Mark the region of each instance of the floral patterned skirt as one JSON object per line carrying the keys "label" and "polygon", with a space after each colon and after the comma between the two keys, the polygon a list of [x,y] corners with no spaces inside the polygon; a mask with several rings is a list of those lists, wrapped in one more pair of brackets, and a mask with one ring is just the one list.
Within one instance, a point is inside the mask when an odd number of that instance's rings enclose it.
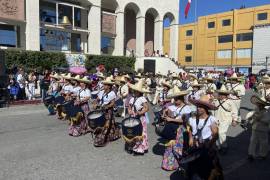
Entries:
{"label": "floral patterned skirt", "polygon": [[81,135],[86,134],[88,131],[87,115],[89,112],[90,111],[88,103],[84,103],[86,104],[81,105],[81,107],[83,111],[83,113],[78,113],[76,117],[70,119],[70,125],[68,129],[68,133],[70,136],[77,137]]}
{"label": "floral patterned skirt", "polygon": [[141,116],[141,118],[140,118],[143,128],[142,138],[143,137],[141,140],[137,140],[134,145],[132,150],[137,153],[145,153],[145,151],[148,151],[149,147],[148,137],[147,132],[147,123],[146,118],[145,116]]}
{"label": "floral patterned skirt", "polygon": [[105,111],[105,116],[106,122],[104,127],[98,128],[94,131],[94,146],[98,147],[102,147],[106,146],[107,143],[111,141],[114,141],[120,138],[121,136],[120,130],[119,126],[115,123],[115,121],[113,113],[113,109],[110,109]]}
{"label": "floral patterned skirt", "polygon": [[162,169],[169,171],[172,171],[178,169],[179,166],[177,161],[174,156],[173,151],[177,153],[180,157],[182,156],[183,146],[184,140],[183,133],[185,130],[186,129],[182,126],[180,126],[177,131],[176,141],[171,141],[168,145],[163,156],[162,167]]}

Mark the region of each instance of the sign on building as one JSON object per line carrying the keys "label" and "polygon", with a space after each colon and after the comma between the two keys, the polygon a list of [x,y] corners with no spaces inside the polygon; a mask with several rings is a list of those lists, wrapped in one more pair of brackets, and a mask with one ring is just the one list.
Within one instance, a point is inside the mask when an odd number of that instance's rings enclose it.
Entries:
{"label": "sign on building", "polygon": [[111,13],[105,12],[103,10],[102,15],[102,32],[103,34],[111,37],[115,37],[116,33],[116,15]]}
{"label": "sign on building", "polygon": [[9,19],[9,20],[24,21],[25,19],[25,11],[24,13],[25,5],[24,0],[0,0],[0,18]]}
{"label": "sign on building", "polygon": [[263,25],[258,25],[254,27],[254,31],[253,48],[252,73],[256,74],[257,73],[261,70],[266,69],[270,70],[270,24],[267,24]]}

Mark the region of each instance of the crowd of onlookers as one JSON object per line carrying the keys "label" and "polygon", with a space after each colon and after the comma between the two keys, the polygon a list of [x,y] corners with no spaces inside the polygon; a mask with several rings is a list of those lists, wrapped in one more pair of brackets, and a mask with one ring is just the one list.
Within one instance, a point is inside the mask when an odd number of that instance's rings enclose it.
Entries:
{"label": "crowd of onlookers", "polygon": [[48,88],[49,87],[50,79],[50,72],[47,70],[43,71],[45,72],[40,73],[36,70],[31,70],[26,72],[23,68],[17,68],[15,67],[10,71],[9,76],[9,80],[7,88],[9,95],[10,100],[33,100],[40,97],[44,96],[44,94]]}

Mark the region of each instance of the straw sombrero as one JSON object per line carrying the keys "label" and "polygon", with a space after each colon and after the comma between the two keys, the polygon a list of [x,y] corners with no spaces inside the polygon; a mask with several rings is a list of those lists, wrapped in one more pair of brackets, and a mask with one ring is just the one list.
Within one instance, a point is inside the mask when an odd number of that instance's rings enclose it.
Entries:
{"label": "straw sombrero", "polygon": [[204,78],[206,81],[214,81],[214,77],[213,79],[212,75],[209,75]]}
{"label": "straw sombrero", "polygon": [[214,104],[210,102],[210,100],[209,96],[205,95],[201,96],[199,100],[193,99],[189,99],[189,102],[198,107],[204,107],[209,110],[216,110],[218,109]]}
{"label": "straw sombrero", "polygon": [[175,72],[170,76],[173,78],[179,78],[179,77]]}
{"label": "straw sombrero", "polygon": [[192,84],[190,85],[193,87],[202,87],[203,85],[204,84],[199,84],[197,80],[194,80]]}
{"label": "straw sombrero", "polygon": [[122,76],[119,80],[119,81],[124,83],[127,82],[126,77],[128,80],[128,77],[124,75],[125,76]]}
{"label": "straw sombrero", "polygon": [[71,73],[67,73],[69,74],[62,76],[64,79],[71,80],[72,78]]}
{"label": "straw sombrero", "polygon": [[97,73],[97,75],[96,73],[97,77],[105,79],[105,77],[103,73]]}
{"label": "straw sombrero", "polygon": [[172,94],[168,95],[168,98],[172,99],[173,98],[187,95],[188,93],[189,95],[189,91],[184,91],[180,90],[177,86],[174,86],[172,90]]}
{"label": "straw sombrero", "polygon": [[236,72],[235,74],[234,72],[231,77],[227,78],[230,80],[239,80],[237,81],[242,80],[242,78],[237,76]]}
{"label": "straw sombrero", "polygon": [[72,78],[72,80],[79,81],[81,80],[80,75],[76,75],[76,76]]}
{"label": "straw sombrero", "polygon": [[215,91],[219,94],[223,94],[227,95],[231,94],[231,91],[228,90],[225,86],[226,85],[222,85],[220,89]]}
{"label": "straw sombrero", "polygon": [[91,83],[91,81],[87,78],[89,77],[85,76],[82,78],[77,80],[84,83]]}
{"label": "straw sombrero", "polygon": [[150,92],[143,87],[144,86],[144,82],[143,79],[139,79],[137,83],[135,84],[130,84],[128,85],[130,89],[135,90],[133,91],[137,91],[143,93],[148,93]]}
{"label": "straw sombrero", "polygon": [[113,85],[116,83],[112,81],[114,80],[113,79],[110,75],[110,77],[108,77],[103,81],[101,82],[105,85]]}
{"label": "straw sombrero", "polygon": [[164,80],[163,82],[162,80],[162,85],[165,86],[169,87],[171,90],[172,86],[171,83],[168,81]]}
{"label": "straw sombrero", "polygon": [[156,76],[161,76],[163,75],[159,72],[155,73]]}
{"label": "straw sombrero", "polygon": [[59,79],[63,78],[57,73],[53,74],[50,75],[51,78]]}
{"label": "straw sombrero", "polygon": [[266,74],[261,78],[264,79],[270,79],[270,77]]}
{"label": "straw sombrero", "polygon": [[140,73],[139,73],[135,75],[135,77],[140,78],[142,78],[142,74]]}
{"label": "straw sombrero", "polygon": [[266,84],[270,83],[270,78],[268,77],[267,79],[266,77],[262,79],[262,81],[265,85]]}
{"label": "straw sombrero", "polygon": [[192,78],[197,79],[197,76],[195,74],[189,73],[188,76]]}
{"label": "straw sombrero", "polygon": [[122,76],[125,78],[130,79],[132,78],[127,74]]}
{"label": "straw sombrero", "polygon": [[270,102],[267,101],[264,97],[260,97],[257,95],[253,95],[250,100],[252,104],[258,105],[256,104],[261,104],[265,106],[270,106]]}

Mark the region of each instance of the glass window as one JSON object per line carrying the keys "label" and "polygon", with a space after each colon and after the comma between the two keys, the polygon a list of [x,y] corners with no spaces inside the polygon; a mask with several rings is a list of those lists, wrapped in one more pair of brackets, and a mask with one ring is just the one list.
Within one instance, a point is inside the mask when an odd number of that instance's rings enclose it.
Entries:
{"label": "glass window", "polygon": [[186,32],[186,36],[192,36],[193,35],[193,31],[191,30],[187,30]]}
{"label": "glass window", "polygon": [[11,47],[17,47],[17,34],[15,26],[9,25],[4,25],[0,24],[0,46]]}
{"label": "glass window", "polygon": [[226,19],[222,21],[222,25],[225,26],[230,26],[231,24],[231,20],[230,19]]}
{"label": "glass window", "polygon": [[208,22],[208,27],[209,29],[214,28],[215,28],[215,22]]}
{"label": "glass window", "polygon": [[51,23],[55,24],[56,22],[56,4],[54,3],[41,1],[40,6],[40,20],[43,22]]}
{"label": "glass window", "polygon": [[257,15],[257,20],[261,21],[262,20],[267,20],[268,16],[268,14],[266,13],[260,13],[258,14]]}
{"label": "glass window", "polygon": [[70,51],[71,49],[71,33],[66,32],[62,31],[55,30],[41,29],[40,34],[40,50],[43,51]]}
{"label": "glass window", "polygon": [[101,50],[102,54],[112,54],[112,53],[114,49],[114,39],[110,37],[104,36],[102,36],[101,39]]}
{"label": "glass window", "polygon": [[81,27],[81,9],[77,8],[74,8],[74,26],[79,27]]}
{"label": "glass window", "polygon": [[233,42],[233,35],[225,35],[223,36],[219,36],[218,39],[218,43],[224,43]]}
{"label": "glass window", "polygon": [[244,33],[240,34],[237,34],[237,41],[252,41],[253,39],[253,33]]}
{"label": "glass window", "polygon": [[217,58],[220,59],[231,59],[232,55],[232,50],[221,50],[217,52]]}
{"label": "glass window", "polygon": [[74,52],[81,52],[81,38],[80,34],[76,34],[72,33],[71,36],[71,51]]}
{"label": "glass window", "polygon": [[192,62],[192,56],[186,56],[185,58],[185,62]]}
{"label": "glass window", "polygon": [[236,52],[236,57],[239,58],[251,58],[252,52],[252,50],[250,49],[237,49]]}
{"label": "glass window", "polygon": [[186,50],[192,50],[192,44],[187,44],[186,46]]}

